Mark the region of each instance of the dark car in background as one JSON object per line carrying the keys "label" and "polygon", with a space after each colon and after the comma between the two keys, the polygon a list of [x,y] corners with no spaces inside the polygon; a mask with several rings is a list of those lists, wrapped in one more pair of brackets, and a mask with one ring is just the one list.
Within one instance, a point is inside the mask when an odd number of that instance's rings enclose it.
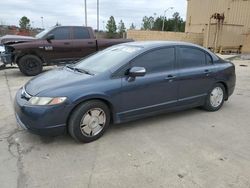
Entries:
{"label": "dark car in background", "polygon": [[220,109],[224,103],[234,91],[236,78],[234,64],[223,60],[204,48],[192,44],[179,42],[134,42],[114,46],[97,53],[80,61],[76,64],[55,69],[38,76],[31,80],[17,92],[15,100],[15,113],[18,124],[34,133],[42,135],[59,134],[67,132],[75,139],[82,142],[89,142],[98,139],[108,127],[110,123],[119,123],[133,120],[166,112],[201,106],[210,111],[216,111]]}
{"label": "dark car in background", "polygon": [[[4,64],[17,64],[19,68],[22,73],[28,76],[33,76],[38,74],[42,72],[43,65],[51,65],[63,63],[68,63],[73,62],[79,59],[96,52],[97,51],[104,49],[113,45],[133,41],[130,39],[96,39],[94,32],[91,27],[75,26],[57,26],[45,30],[40,33],[33,38],[32,37],[16,36],[11,35],[0,38],[1,45],[0,50],[0,55],[1,59]],[[3,45],[5,50],[3,52]]]}

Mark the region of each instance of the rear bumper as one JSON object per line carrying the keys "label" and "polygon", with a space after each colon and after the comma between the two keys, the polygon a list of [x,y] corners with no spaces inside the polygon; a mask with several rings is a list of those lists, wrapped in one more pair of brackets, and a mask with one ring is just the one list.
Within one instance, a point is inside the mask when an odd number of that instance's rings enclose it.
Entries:
{"label": "rear bumper", "polygon": [[235,86],[228,88],[228,98],[232,95],[235,89]]}

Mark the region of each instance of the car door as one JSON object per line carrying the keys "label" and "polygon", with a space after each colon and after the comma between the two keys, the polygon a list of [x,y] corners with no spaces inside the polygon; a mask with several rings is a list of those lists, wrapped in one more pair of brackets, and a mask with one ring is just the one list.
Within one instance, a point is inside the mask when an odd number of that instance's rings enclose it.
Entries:
{"label": "car door", "polygon": [[177,101],[177,94],[178,88],[177,84],[175,80],[177,73],[175,69],[175,47],[169,47],[165,48],[157,49],[153,50],[137,57],[130,63],[128,69],[134,67],[143,67],[147,70],[145,76],[141,77],[136,77],[135,79],[131,79],[127,76],[123,77],[122,80],[121,108],[120,118],[125,119],[128,117],[132,118],[135,116],[139,116],[143,114],[151,113],[157,111],[165,109],[174,105]]}
{"label": "car door", "polygon": [[97,51],[96,46],[96,39],[91,37],[91,36],[88,29],[83,27],[73,27],[73,38],[72,43],[73,41],[72,55],[74,58],[79,59],[84,57]]}
{"label": "car door", "polygon": [[176,80],[179,84],[179,95],[178,99],[180,103],[185,104],[194,103],[198,103],[203,102],[206,97],[209,90],[212,86],[214,82],[215,67],[213,65],[212,59],[210,55],[206,52],[197,48],[187,46],[177,47],[177,53],[178,69],[179,75],[177,80]]}
{"label": "car door", "polygon": [[43,49],[44,53],[44,57],[51,61],[60,61],[69,60],[73,58],[72,53],[72,48],[71,31],[71,27],[57,27],[47,34],[49,35],[52,34],[54,35],[54,39],[47,41],[49,40],[45,40],[44,43]]}

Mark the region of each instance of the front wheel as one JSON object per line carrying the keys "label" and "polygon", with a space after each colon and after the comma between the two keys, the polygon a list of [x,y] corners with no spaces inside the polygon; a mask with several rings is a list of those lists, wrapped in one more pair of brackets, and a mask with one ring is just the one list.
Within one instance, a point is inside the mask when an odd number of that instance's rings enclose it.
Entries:
{"label": "front wheel", "polygon": [[69,120],[68,129],[69,133],[76,141],[83,142],[87,143],[95,140],[101,137],[105,131],[108,127],[110,122],[110,113],[109,109],[106,104],[100,101],[96,100],[92,101],[88,101],[81,104],[74,110]]}
{"label": "front wheel", "polygon": [[225,88],[222,84],[218,83],[216,84],[215,84],[213,88],[210,91],[207,97],[206,102],[204,106],[205,109],[209,111],[216,111],[220,109],[223,105],[225,98]]}
{"label": "front wheel", "polygon": [[43,68],[42,66],[42,62],[40,58],[34,55],[26,55],[22,57],[21,57],[19,61],[18,62],[18,66],[21,72],[26,75],[29,76],[33,76],[37,75],[41,73]]}

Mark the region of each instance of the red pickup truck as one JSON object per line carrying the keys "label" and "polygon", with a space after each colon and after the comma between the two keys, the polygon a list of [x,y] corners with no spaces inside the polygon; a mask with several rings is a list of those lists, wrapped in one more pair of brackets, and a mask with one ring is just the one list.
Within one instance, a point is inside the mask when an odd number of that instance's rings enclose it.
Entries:
{"label": "red pickup truck", "polygon": [[33,38],[29,37],[27,38],[23,37],[17,38],[13,37],[4,37],[0,38],[0,43],[2,51],[0,54],[1,59],[4,64],[17,64],[19,68],[22,73],[28,76],[33,76],[38,74],[42,72],[43,65],[50,65],[62,63],[68,63],[73,62],[97,51],[119,43],[131,42],[133,40],[127,39],[96,39],[93,31],[91,27],[73,26],[58,26],[60,27],[55,27],[45,30],[38,34]]}

